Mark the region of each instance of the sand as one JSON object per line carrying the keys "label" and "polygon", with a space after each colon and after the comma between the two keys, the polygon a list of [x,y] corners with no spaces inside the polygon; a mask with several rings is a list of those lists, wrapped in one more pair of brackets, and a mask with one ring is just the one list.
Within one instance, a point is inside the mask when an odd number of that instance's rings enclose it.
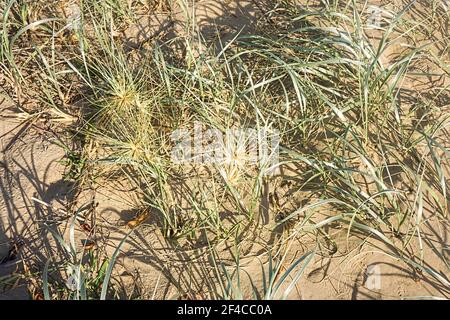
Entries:
{"label": "sand", "polygon": [[[25,241],[16,259],[0,265],[0,278],[24,273],[41,268],[49,256],[58,254],[58,249],[45,226],[45,222],[61,219],[62,225],[67,224],[64,212],[70,210],[69,202],[73,201],[73,186],[63,180],[64,167],[60,162],[64,156],[64,151],[54,143],[53,125],[45,121],[24,121],[19,117],[17,108],[9,101],[0,97],[0,147],[2,151],[0,161],[0,257],[7,255],[11,241],[21,239]],[[316,256],[308,268],[305,275],[289,298],[294,299],[391,299],[434,296],[449,298],[450,288],[444,287],[428,276],[410,268],[403,262],[386,255],[389,250],[384,243],[375,239],[366,239],[362,236],[355,236],[347,243],[345,227],[331,231],[341,251],[328,256]],[[140,294],[147,298],[168,298],[176,296],[177,291],[169,279],[176,279],[202,293],[197,296],[186,298],[208,298],[212,283],[212,269],[201,269],[201,264],[197,263],[197,279],[187,279],[186,268],[193,268],[192,254],[200,256],[205,247],[192,248],[186,253],[165,241],[157,227],[149,223],[128,240],[119,257],[115,271],[115,283],[123,287],[122,298],[132,297]],[[248,31],[261,14],[260,9],[253,1],[200,1],[195,12],[198,21],[206,37],[213,35],[216,28],[226,36],[238,30]],[[134,205],[126,192],[113,192],[98,188],[95,193],[84,189],[77,199],[79,205],[94,196],[98,206],[95,211],[105,234],[99,241],[107,252],[111,253],[116,245],[127,231],[126,223],[133,217]],[[173,21],[163,12],[154,15],[142,17],[137,24],[126,30],[123,35],[132,50],[144,41],[162,33],[169,35],[181,31],[177,18],[182,22],[183,17],[176,13]],[[427,239],[424,244],[424,262],[446,277],[450,276],[448,268],[435,252],[448,247],[449,231],[433,217],[433,212],[424,212],[429,219]],[[34,286],[32,281],[19,276],[6,284],[0,283],[0,299],[30,299],[33,293],[26,289]],[[243,260],[244,269],[251,274],[260,274],[260,263],[256,257],[261,253],[261,246],[248,244],[248,251]],[[299,255],[312,245],[300,241],[291,248],[291,259]],[[268,228],[275,223],[269,219]]]}

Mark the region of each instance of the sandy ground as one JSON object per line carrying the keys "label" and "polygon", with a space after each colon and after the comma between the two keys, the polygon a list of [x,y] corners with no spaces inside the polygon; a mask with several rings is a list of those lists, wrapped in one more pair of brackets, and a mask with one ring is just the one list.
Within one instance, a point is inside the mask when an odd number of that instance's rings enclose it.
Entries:
{"label": "sandy ground", "polygon": [[[48,212],[41,211],[32,198],[37,198],[49,203],[64,203],[66,186],[62,179],[62,167],[58,162],[64,154],[60,148],[50,142],[28,123],[23,124],[17,120],[17,116],[6,102],[2,101],[1,105],[0,136],[1,157],[0,180],[1,197],[0,202],[0,256],[5,256],[8,252],[10,241],[17,241],[21,238],[25,243],[19,260],[13,261],[0,265],[0,277],[10,273],[20,266],[20,259],[27,259],[29,254],[33,255],[33,259],[45,261],[45,251],[43,247],[45,239],[41,238],[42,233],[39,231],[42,226],[41,222],[48,218]],[[8,293],[8,297],[26,297],[26,292],[20,288]],[[0,297],[5,297],[3,292]]]}
{"label": "sandy ground", "polygon": [[[37,198],[56,207],[63,207],[71,187],[61,180],[63,167],[58,162],[63,156],[62,150],[32,128],[27,130],[21,137],[19,123],[12,117],[1,121],[1,146],[4,151],[2,159],[1,180],[2,197],[0,204],[1,221],[0,230],[2,257],[7,253],[9,239],[24,238],[25,244],[18,259],[0,266],[0,275],[5,276],[15,271],[20,271],[21,259],[32,259],[38,263],[44,263],[49,252],[54,249],[49,249],[50,237],[47,232],[41,230],[43,221],[49,220],[51,213],[31,198]],[[306,277],[297,285],[298,289],[290,298],[311,299],[382,299],[422,296],[437,296],[448,297],[448,288],[444,288],[425,275],[413,272],[403,263],[385,255],[381,250],[387,248],[381,243],[376,242],[361,244],[360,240],[354,239],[354,243],[348,245],[354,249],[351,254],[341,258],[339,253],[329,257],[316,257],[314,263],[310,266]],[[138,231],[124,248],[124,252],[119,258],[116,270],[128,295],[136,294],[138,289],[150,293],[157,292],[157,296],[175,296],[176,292],[160,274],[161,272],[174,278],[183,279],[183,271],[189,264],[189,259],[178,252],[167,248],[167,244],[157,230],[150,227]],[[117,226],[130,219],[130,207],[116,194],[103,194],[99,191],[96,199],[100,204],[98,210],[100,217]],[[29,298],[25,286],[20,284],[15,288],[1,293],[0,298],[4,299]],[[260,263],[252,255],[258,252],[253,247],[251,256],[243,260],[244,269],[251,274],[260,273]],[[427,247],[425,261],[446,275],[446,266]],[[126,230],[110,234],[110,249],[121,239]],[[346,230],[342,230],[336,237],[341,242],[338,247],[346,247]],[[381,276],[379,282],[367,282],[372,272],[378,272]],[[208,282],[197,282],[196,287],[208,290]],[[441,241],[447,242],[448,233],[444,233]],[[9,113],[2,108],[2,115]],[[17,140],[11,146],[12,138]],[[303,246],[299,243],[299,251]]]}
{"label": "sandy ground", "polygon": [[[53,139],[48,130],[50,124],[43,122],[21,122],[17,115],[17,110],[9,101],[0,97],[0,146],[1,150],[0,169],[0,257],[7,255],[10,240],[24,239],[24,244],[17,259],[0,265],[0,278],[23,271],[22,261],[32,259],[34,264],[42,265],[55,250],[50,237],[42,225],[60,215],[58,208],[64,208],[71,197],[71,186],[62,179],[63,165],[58,162],[65,156],[63,150],[53,143]],[[428,276],[410,268],[404,263],[382,253],[387,250],[384,244],[375,240],[365,242],[358,236],[346,244],[346,229],[333,230],[339,248],[349,248],[350,254],[338,252],[332,256],[316,257],[290,298],[295,299],[389,299],[427,296],[450,297],[450,288],[443,287]],[[150,225],[139,230],[125,245],[117,263],[116,273],[124,288],[124,296],[133,296],[143,292],[149,297],[172,297],[177,293],[166,277],[188,282],[184,270],[190,266],[190,258],[167,244],[158,230]],[[249,26],[251,21],[258,15],[259,8],[250,1],[226,1],[220,4],[216,1],[203,1],[196,11],[196,16],[207,36],[212,21],[217,24],[225,35]],[[126,231],[122,226],[132,217],[133,199],[128,199],[125,192],[111,193],[98,189],[95,196],[98,218],[106,225],[114,226],[104,244],[110,252]],[[130,47],[154,34],[176,32],[176,28],[163,14],[143,18],[139,23],[125,32]],[[449,230],[441,229],[432,218],[432,212],[427,212],[431,220],[428,229],[431,241],[425,244],[424,262],[445,276],[449,276],[448,267],[437,257],[434,247],[448,246]],[[0,287],[0,299],[30,298],[23,281]],[[249,253],[242,263],[250,274],[260,273],[260,265],[256,258],[261,248],[249,244]],[[202,280],[197,279],[190,284],[207,293],[210,284],[211,270],[196,270]],[[292,256],[304,252],[305,243],[299,243],[292,251]],[[33,199],[40,200],[51,205],[51,210]],[[380,278],[371,278],[374,273],[380,274]],[[87,193],[81,196],[89,199],[91,194]]]}

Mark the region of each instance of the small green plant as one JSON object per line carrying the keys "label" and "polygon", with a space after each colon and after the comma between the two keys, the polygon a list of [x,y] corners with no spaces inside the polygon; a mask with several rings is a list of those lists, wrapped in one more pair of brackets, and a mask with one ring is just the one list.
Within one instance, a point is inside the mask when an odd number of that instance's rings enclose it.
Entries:
{"label": "small green plant", "polygon": [[[105,300],[108,294],[109,284],[113,270],[114,264],[122,246],[131,232],[126,235],[117,246],[111,258],[106,257],[95,248],[95,243],[91,240],[84,240],[80,251],[76,242],[75,228],[79,221],[82,213],[88,209],[90,205],[87,205],[80,208],[74,213],[69,226],[69,242],[65,241],[63,235],[53,226],[47,227],[63,251],[60,257],[61,261],[53,261],[54,258],[49,258],[44,268],[43,275],[43,292],[45,300],[50,300],[54,298],[58,298],[78,300],[99,299]],[[63,278],[55,281],[50,281],[51,274],[56,273],[58,270]]]}
{"label": "small green plant", "polygon": [[[259,300],[274,300],[279,299],[284,300],[289,297],[293,289],[297,286],[299,281],[305,270],[309,265],[314,257],[316,251],[308,252],[286,267],[285,265],[287,251],[280,259],[275,259],[269,250],[267,266],[257,257],[261,267],[260,274],[249,274],[240,264],[240,255],[238,247],[235,254],[235,265],[230,272],[225,264],[221,261],[219,256],[215,250],[212,251],[212,256],[215,274],[221,294],[219,295],[219,299],[232,300],[252,299]],[[244,278],[248,278],[250,283],[247,287],[243,284]],[[251,287],[250,294],[245,294],[248,287]],[[260,275],[262,285],[257,282]]]}

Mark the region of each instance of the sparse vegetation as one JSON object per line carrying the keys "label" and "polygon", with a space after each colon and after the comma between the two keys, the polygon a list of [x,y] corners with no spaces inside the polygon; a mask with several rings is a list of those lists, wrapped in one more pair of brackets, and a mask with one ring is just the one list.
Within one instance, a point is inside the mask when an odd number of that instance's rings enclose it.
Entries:
{"label": "sparse vegetation", "polygon": [[[448,234],[448,185],[449,66],[448,9],[438,0],[425,7],[417,0],[383,11],[377,26],[367,27],[369,2],[323,1],[308,5],[302,1],[272,1],[251,27],[225,35],[216,27],[213,36],[206,36],[191,8],[197,4],[185,1],[74,1],[70,10],[69,1],[0,0],[1,16],[0,78],[3,94],[11,98],[24,121],[35,123],[44,120],[51,124],[52,140],[65,151],[65,179],[73,183],[75,198],[66,204],[64,219],[46,222],[38,227],[54,236],[48,243],[62,249],[33,265],[25,280],[46,299],[162,298],[285,299],[294,296],[306,269],[312,262],[338,254],[349,257],[352,250],[374,240],[380,253],[436,284],[441,298],[450,295],[448,244],[442,234]],[[270,146],[269,153],[279,152],[279,162],[249,161],[247,150],[235,145],[214,145],[225,155],[219,162],[202,163],[210,154],[194,152],[193,162],[177,163],[173,162],[174,132],[182,130],[191,136],[198,128],[227,134],[231,129],[251,129],[257,142],[256,156],[261,156],[264,137],[279,137],[279,144]],[[122,293],[120,276],[113,268],[119,256],[129,250],[154,254],[152,265],[161,273],[152,292]],[[176,22],[173,37],[164,32],[149,36],[136,46],[130,46],[124,32],[149,10],[159,12]],[[132,202],[126,223],[112,223],[107,212],[98,213],[98,194],[112,194],[119,199]],[[164,244],[165,254],[149,249],[144,234],[151,234]],[[242,257],[257,257],[256,272],[247,272],[241,265]],[[162,277],[177,292],[163,295],[157,290]],[[170,269],[175,256],[182,256],[183,269],[179,274]],[[429,264],[425,256],[433,253],[446,269]],[[93,200],[86,206],[79,205],[87,196]],[[245,244],[258,245],[258,255]],[[48,210],[51,206],[40,200],[38,205]],[[345,241],[337,244],[337,234],[344,235]],[[421,20],[411,17],[419,9]],[[75,286],[67,285],[67,278],[74,279]]]}

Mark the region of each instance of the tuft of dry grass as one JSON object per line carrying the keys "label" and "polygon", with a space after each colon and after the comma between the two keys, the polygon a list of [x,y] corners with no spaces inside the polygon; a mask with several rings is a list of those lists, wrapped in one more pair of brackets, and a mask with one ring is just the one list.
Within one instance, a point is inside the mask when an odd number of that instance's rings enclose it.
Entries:
{"label": "tuft of dry grass", "polygon": [[[150,5],[137,1],[82,2],[80,28],[75,30],[67,27],[67,13],[49,10],[50,5],[11,0],[3,2],[0,69],[12,96],[27,113],[49,114],[54,122],[64,120],[74,147],[67,146],[68,177],[75,179],[79,188],[108,188],[119,181],[132,191],[146,217],[153,216],[166,241],[190,248],[199,241],[213,259],[214,276],[222,290],[210,296],[226,298],[287,298],[313,255],[304,255],[281,273],[285,255],[292,242],[306,238],[315,239],[319,254],[325,254],[321,238],[329,238],[328,229],[336,224],[347,230],[347,241],[356,233],[380,239],[391,249],[384,253],[428,274],[449,292],[449,280],[423,260],[424,242],[431,242],[424,223],[432,220],[448,228],[448,123],[449,67],[448,52],[436,53],[436,46],[448,46],[448,37],[413,45],[423,26],[448,21],[448,14],[435,3],[420,23],[409,20],[408,15],[414,8],[414,2],[386,16],[376,31],[366,27],[365,6],[352,1],[340,1],[318,8],[301,6],[294,1],[279,1],[265,13],[270,18],[261,22],[253,34],[239,33],[225,44],[219,37],[215,43],[205,41],[192,18],[187,21],[184,35],[165,42],[155,39],[150,49],[140,52],[126,49],[118,31],[132,19],[135,6],[150,9]],[[171,157],[174,146],[172,135],[176,130],[195,131],[194,124],[224,133],[235,128],[252,128],[258,137],[264,132],[279,132],[280,161],[275,164],[249,164],[247,149],[221,147],[229,152],[221,163],[209,166],[200,163],[174,164]],[[222,244],[257,240],[268,229],[283,231],[263,245],[268,248],[269,278],[264,290],[254,291],[254,297],[244,297],[234,278],[240,275],[239,258],[235,259],[236,269],[231,273],[221,263],[216,248]],[[97,272],[86,271],[73,248],[56,232],[56,237],[72,256],[70,273],[79,275],[75,298],[106,297],[109,278],[122,241],[108,264],[93,263]],[[444,79],[443,85],[416,91],[414,81],[437,76]],[[48,275],[50,271],[47,263],[44,274],[45,296],[51,298]],[[278,219],[274,225],[264,224],[263,211]],[[160,2],[151,6],[165,11],[174,5]],[[169,50],[182,43],[180,58]],[[197,294],[177,283],[180,293]],[[444,252],[437,250],[440,259],[448,265]],[[282,204],[290,203],[291,198],[298,200],[297,207]],[[268,201],[266,191],[274,189],[272,200]],[[103,280],[103,290],[99,294],[98,287]],[[276,266],[272,267],[272,258],[278,259]],[[95,278],[79,278],[84,273]],[[39,101],[39,108],[29,101]],[[273,20],[281,27],[273,28]],[[394,50],[400,42],[402,50]],[[425,64],[428,71],[419,71]],[[396,51],[395,58],[387,58]]]}

